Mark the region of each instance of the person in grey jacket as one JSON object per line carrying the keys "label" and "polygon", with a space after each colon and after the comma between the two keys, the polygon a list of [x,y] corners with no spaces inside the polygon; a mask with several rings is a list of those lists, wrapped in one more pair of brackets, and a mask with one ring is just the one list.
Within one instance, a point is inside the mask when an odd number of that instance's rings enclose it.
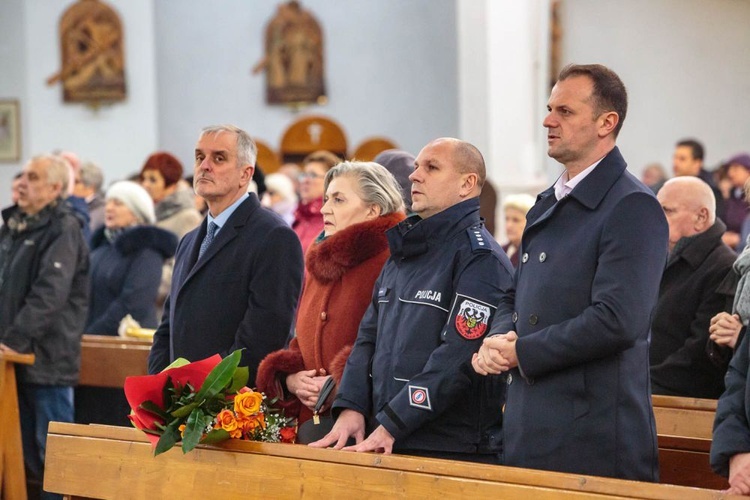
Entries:
{"label": "person in grey jacket", "polygon": [[19,367],[17,384],[24,456],[27,470],[30,494],[39,490],[42,481],[47,429],[49,421],[73,422],[73,387],[78,381],[80,362],[80,341],[87,315],[88,295],[88,249],[81,230],[81,223],[64,200],[69,178],[68,168],[60,158],[53,156],[34,157],[23,169],[17,204],[2,211],[4,224],[0,231],[0,351],[8,353],[33,353],[36,359],[33,365]]}

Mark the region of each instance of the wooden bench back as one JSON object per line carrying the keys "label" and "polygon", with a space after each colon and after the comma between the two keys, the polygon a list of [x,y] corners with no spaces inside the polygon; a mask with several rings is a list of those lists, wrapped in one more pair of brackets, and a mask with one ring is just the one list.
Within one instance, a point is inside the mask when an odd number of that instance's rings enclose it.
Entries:
{"label": "wooden bench back", "polygon": [[151,345],[151,340],[126,339],[113,336],[84,335],[82,339],[81,366],[79,385],[99,387],[122,388],[126,376],[147,374],[147,360]]}
{"label": "wooden bench back", "polygon": [[654,395],[652,398],[658,438],[661,482],[666,483],[720,489],[727,487],[727,479],[713,473],[710,467],[709,458],[713,424],[717,400],[712,400]]}
{"label": "wooden bench back", "polygon": [[458,498],[551,499],[582,498],[591,499],[634,498],[681,500],[731,498],[716,491],[524,469],[403,456],[392,456],[312,449],[307,446],[230,441],[219,447],[203,446],[184,456],[178,447],[155,458],[143,434],[133,429],[52,423],[48,439],[45,490],[53,492],[95,498],[296,498]]}
{"label": "wooden bench back", "polygon": [[[717,401],[688,398],[678,398],[663,396],[653,396],[654,411],[657,427],[661,476],[661,483],[708,488],[721,489],[728,487],[726,479],[713,473],[709,464],[709,455],[713,422]],[[146,374],[150,341],[128,340],[115,337],[85,335],[82,344],[82,355],[81,384],[99,387],[123,387],[125,376]]]}

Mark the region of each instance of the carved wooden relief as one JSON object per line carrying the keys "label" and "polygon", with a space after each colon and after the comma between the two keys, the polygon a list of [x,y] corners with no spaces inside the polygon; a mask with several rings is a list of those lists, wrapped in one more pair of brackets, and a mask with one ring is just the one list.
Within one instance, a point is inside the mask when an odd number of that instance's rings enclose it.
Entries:
{"label": "carved wooden relief", "polygon": [[47,83],[51,85],[59,81],[62,82],[64,101],[94,103],[121,101],[126,97],[124,47],[122,24],[117,14],[110,6],[99,0],[80,0],[66,10],[61,19],[59,26],[62,61],[62,68],[60,72],[49,78]]}
{"label": "carved wooden relief", "polygon": [[266,101],[271,104],[289,104],[312,103],[324,104],[327,100],[325,93],[323,55],[323,37],[321,28],[310,12],[302,8],[297,0],[279,4],[276,14],[267,25],[265,32],[265,56],[253,69],[253,73],[266,72]]}

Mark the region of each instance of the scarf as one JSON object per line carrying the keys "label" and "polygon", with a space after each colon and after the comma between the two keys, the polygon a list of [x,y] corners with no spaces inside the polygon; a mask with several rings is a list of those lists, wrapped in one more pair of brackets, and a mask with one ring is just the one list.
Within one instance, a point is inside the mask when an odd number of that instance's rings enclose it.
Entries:
{"label": "scarf", "polygon": [[733,305],[733,312],[739,315],[745,325],[750,319],[750,272],[750,246],[749,244],[737,258],[733,266],[735,273],[740,277],[738,282]]}
{"label": "scarf", "polygon": [[56,199],[47,205],[35,214],[31,215],[27,214],[20,210],[17,210],[11,214],[7,221],[7,225],[10,232],[14,236],[28,230],[33,229],[39,225],[43,220],[47,219],[49,215],[55,208],[60,200]]}

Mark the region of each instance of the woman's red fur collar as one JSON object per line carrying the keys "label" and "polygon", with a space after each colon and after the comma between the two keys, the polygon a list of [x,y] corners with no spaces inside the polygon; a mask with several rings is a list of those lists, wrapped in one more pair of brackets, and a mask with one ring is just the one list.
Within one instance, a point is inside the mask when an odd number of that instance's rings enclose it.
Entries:
{"label": "woman's red fur collar", "polygon": [[311,246],[306,255],[306,268],[315,278],[324,283],[332,282],[341,278],[346,271],[377,255],[389,246],[384,232],[398,223],[406,217],[401,213],[392,213],[373,220],[352,225],[317,244]]}

